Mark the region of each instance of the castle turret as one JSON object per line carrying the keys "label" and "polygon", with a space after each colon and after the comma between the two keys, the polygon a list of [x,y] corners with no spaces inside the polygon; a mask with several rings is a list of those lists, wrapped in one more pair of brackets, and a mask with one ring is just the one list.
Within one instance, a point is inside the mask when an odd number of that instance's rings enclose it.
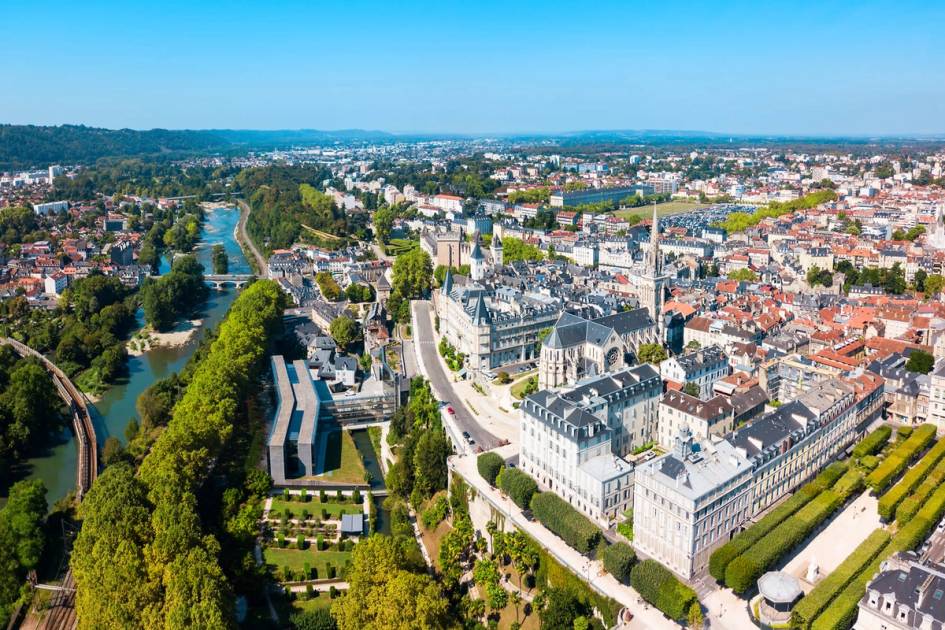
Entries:
{"label": "castle turret", "polygon": [[470,274],[472,281],[477,282],[483,280],[485,273],[485,259],[480,246],[478,232],[474,237],[474,244],[470,256]]}

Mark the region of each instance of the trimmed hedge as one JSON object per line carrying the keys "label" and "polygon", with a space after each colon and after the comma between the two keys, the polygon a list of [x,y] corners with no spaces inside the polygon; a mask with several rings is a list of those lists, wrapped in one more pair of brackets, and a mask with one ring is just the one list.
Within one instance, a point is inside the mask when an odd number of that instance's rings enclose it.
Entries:
{"label": "trimmed hedge", "polygon": [[564,540],[568,545],[585,554],[593,550],[601,539],[601,532],[599,528],[576,510],[568,503],[553,493],[546,492],[535,494],[531,500],[531,508],[536,518],[550,531]]}
{"label": "trimmed hedge", "polygon": [[477,459],[477,468],[480,475],[491,486],[496,487],[496,479],[499,473],[505,465],[503,458],[495,452],[488,452],[479,455]]}
{"label": "trimmed hedge", "polygon": [[533,496],[537,491],[537,484],[529,475],[516,468],[502,468],[499,472],[496,481],[499,487],[522,509],[528,509]]}
{"label": "trimmed hedge", "polygon": [[713,552],[710,557],[709,572],[719,583],[725,583],[725,572],[727,565],[787,518],[796,512],[827,488],[831,487],[847,470],[846,464],[834,463],[823,470],[816,478],[800,488],[788,499],[770,512],[757,523],[737,535],[730,541]]}
{"label": "trimmed hedge", "polygon": [[931,495],[912,519],[902,527],[893,537],[893,544],[896,551],[912,550],[919,546],[928,536],[932,529],[945,513],[945,485],[941,485]]}
{"label": "trimmed hedge", "polygon": [[943,459],[926,477],[910,496],[906,497],[899,505],[896,510],[896,520],[900,525],[911,519],[918,511],[932,492],[945,481],[945,459]]}
{"label": "trimmed hedge", "polygon": [[698,601],[696,593],[690,588],[681,582],[667,569],[656,561],[648,559],[640,562],[634,566],[631,572],[631,586],[649,603],[654,606],[672,620],[680,620],[685,618],[692,603]]}
{"label": "trimmed hedge", "polygon": [[861,466],[866,469],[870,471],[874,469],[878,466],[880,462],[879,458],[873,455],[867,455],[859,460]]}
{"label": "trimmed hedge", "polygon": [[909,464],[935,437],[936,429],[933,425],[925,424],[917,428],[911,435],[896,446],[880,465],[867,476],[866,483],[874,492],[879,493],[885,490],[892,482]]}
{"label": "trimmed hedge", "polygon": [[857,618],[859,602],[863,597],[867,583],[878,570],[881,563],[887,556],[886,551],[882,550],[830,603],[821,615],[817,617],[811,625],[811,630],[846,630],[851,627]]}
{"label": "trimmed hedge", "polygon": [[884,494],[878,501],[878,513],[883,520],[888,522],[895,516],[897,506],[917,488],[922,481],[945,455],[945,440],[941,440],[934,445],[922,458],[919,462],[905,473],[899,482]]}
{"label": "trimmed hedge", "polygon": [[843,499],[833,491],[825,490],[795,514],[787,519],[743,553],[729,563],[725,575],[725,584],[730,587],[737,593],[743,593],[753,586],[760,576],[779,561],[783,555],[789,552],[843,504]]}
{"label": "trimmed hedge", "polygon": [[864,438],[855,446],[852,452],[853,457],[859,459],[868,456],[874,455],[884,447],[890,438],[892,431],[890,426],[886,425],[882,425]]}
{"label": "trimmed hedge", "polygon": [[796,604],[792,611],[792,627],[808,629],[813,621],[864,568],[869,563],[887,546],[890,540],[890,534],[883,529],[876,529],[831,573],[815,585],[813,589]]}
{"label": "trimmed hedge", "polygon": [[637,556],[629,545],[619,542],[605,548],[602,555],[602,559],[604,567],[612,576],[620,582],[625,584],[629,583],[631,571],[637,560]]}
{"label": "trimmed hedge", "polygon": [[832,489],[843,501],[864,488],[863,474],[858,470],[854,469],[850,469],[833,485]]}

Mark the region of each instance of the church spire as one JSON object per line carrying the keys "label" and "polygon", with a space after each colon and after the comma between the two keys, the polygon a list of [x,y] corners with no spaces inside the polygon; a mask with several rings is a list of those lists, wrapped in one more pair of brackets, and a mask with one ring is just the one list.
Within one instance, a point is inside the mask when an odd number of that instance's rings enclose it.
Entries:
{"label": "church spire", "polygon": [[648,271],[653,275],[658,275],[661,271],[662,262],[659,252],[659,246],[658,241],[659,237],[658,216],[657,205],[654,202],[651,233],[651,237],[648,264],[647,263]]}

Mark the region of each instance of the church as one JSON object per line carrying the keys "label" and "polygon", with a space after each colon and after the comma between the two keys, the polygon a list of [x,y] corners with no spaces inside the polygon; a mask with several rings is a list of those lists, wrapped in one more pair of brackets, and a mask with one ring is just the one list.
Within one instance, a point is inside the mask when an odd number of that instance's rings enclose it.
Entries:
{"label": "church", "polygon": [[649,343],[661,343],[665,333],[661,314],[668,277],[663,271],[663,263],[659,248],[658,215],[654,207],[651,241],[645,268],[640,278],[640,308],[592,320],[568,313],[562,313],[541,346],[539,366],[539,387],[543,389],[569,386],[583,379],[618,370],[634,362],[640,346]]}

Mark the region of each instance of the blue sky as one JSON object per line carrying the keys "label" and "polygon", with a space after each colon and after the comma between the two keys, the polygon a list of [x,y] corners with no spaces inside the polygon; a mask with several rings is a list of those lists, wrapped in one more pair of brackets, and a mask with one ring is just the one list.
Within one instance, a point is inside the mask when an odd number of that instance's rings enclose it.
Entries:
{"label": "blue sky", "polygon": [[945,133],[945,2],[707,2],[547,2],[470,0],[463,2],[256,1],[4,1],[0,10],[0,122],[48,124],[77,123],[116,128],[360,128],[407,132],[549,132],[585,129],[683,129],[762,134],[862,134]]}

